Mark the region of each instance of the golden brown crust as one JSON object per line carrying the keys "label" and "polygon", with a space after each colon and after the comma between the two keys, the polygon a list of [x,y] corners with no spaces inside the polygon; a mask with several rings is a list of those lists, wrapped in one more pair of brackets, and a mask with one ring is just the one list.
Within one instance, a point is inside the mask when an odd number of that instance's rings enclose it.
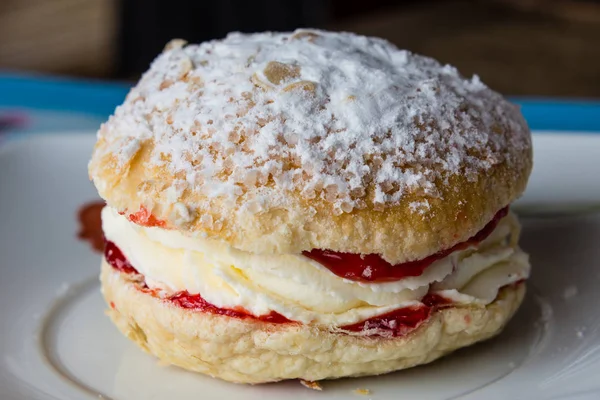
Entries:
{"label": "golden brown crust", "polygon": [[101,278],[103,295],[111,306],[107,313],[123,334],[138,344],[142,349],[164,361],[191,370],[237,383],[258,383],[298,378],[310,381],[351,376],[377,375],[430,362],[454,350],[489,338],[499,333],[521,304],[525,291],[525,284],[504,288],[494,302],[485,307],[455,307],[439,310],[421,327],[404,337],[388,339],[377,337],[353,336],[325,331],[310,326],[298,324],[272,324],[243,320],[181,309],[138,290],[128,275],[119,273],[103,261]]}

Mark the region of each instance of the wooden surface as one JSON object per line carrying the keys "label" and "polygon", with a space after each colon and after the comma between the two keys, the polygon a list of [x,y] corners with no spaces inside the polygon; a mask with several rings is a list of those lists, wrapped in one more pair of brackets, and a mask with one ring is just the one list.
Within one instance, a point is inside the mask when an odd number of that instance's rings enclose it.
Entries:
{"label": "wooden surface", "polygon": [[[352,31],[387,38],[401,47],[432,56],[443,62],[454,64],[466,75],[477,73],[493,88],[510,95],[587,97],[600,98],[600,3],[587,0],[485,0],[476,1],[440,0],[414,2],[330,23],[326,28]],[[20,69],[82,76],[111,77],[115,63],[116,33],[116,0],[0,0],[0,68]]]}
{"label": "wooden surface", "polygon": [[110,75],[112,71],[116,26],[115,0],[0,0],[0,68],[5,69],[35,71],[51,73],[101,77]]}
{"label": "wooden surface", "polygon": [[[465,1],[445,1],[380,12],[370,16],[333,24],[334,29],[349,30],[364,34],[385,37],[401,47],[436,58],[442,62],[454,64],[466,75],[479,74],[484,82],[503,93],[513,95],[588,97],[600,97],[600,23],[578,19],[560,17],[533,7],[531,11],[507,6],[496,2],[483,0],[479,2]],[[594,10],[600,12],[600,7],[596,6]]]}

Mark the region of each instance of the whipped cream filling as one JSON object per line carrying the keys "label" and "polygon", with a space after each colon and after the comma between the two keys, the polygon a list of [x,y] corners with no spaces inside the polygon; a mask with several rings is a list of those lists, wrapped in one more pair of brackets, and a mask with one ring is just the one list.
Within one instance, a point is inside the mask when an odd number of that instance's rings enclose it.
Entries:
{"label": "whipped cream filling", "polygon": [[107,239],[115,243],[135,268],[144,276],[149,287],[163,290],[168,294],[184,291],[202,296],[206,301],[220,308],[243,308],[253,315],[264,315],[274,311],[293,321],[332,326],[341,326],[356,323],[400,308],[417,305],[428,292],[439,294],[458,303],[486,305],[495,299],[500,287],[528,278],[530,269],[527,255],[517,247],[519,225],[513,213],[502,219],[492,234],[477,246],[453,253],[429,266],[422,275],[384,283],[366,283],[347,280],[337,276],[320,264],[300,254],[259,255],[238,250],[223,242],[186,235],[182,232],[155,227],[144,227],[133,223],[110,207],[105,207],[102,212],[103,231]]}

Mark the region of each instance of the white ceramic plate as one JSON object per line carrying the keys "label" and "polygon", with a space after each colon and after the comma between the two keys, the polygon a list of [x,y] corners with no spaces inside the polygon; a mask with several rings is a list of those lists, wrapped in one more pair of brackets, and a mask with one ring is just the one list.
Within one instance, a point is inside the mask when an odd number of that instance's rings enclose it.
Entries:
{"label": "white ceramic plate", "polygon": [[[81,134],[32,137],[0,147],[0,398],[4,400],[73,399],[282,399],[499,399],[600,399],[600,240],[600,213],[594,214],[600,204],[600,135],[543,134],[535,136],[535,168],[527,194],[515,207],[524,214],[523,246],[531,255],[534,272],[526,302],[502,335],[491,341],[463,350],[430,365],[379,377],[323,382],[324,392],[310,391],[294,381],[252,387],[230,384],[170,367],[161,366],[120,335],[105,315],[97,278],[101,257],[76,238],[77,227],[76,214],[81,205],[96,198],[95,190],[88,181],[86,167],[94,136]],[[369,389],[370,395],[355,394],[354,389]]]}

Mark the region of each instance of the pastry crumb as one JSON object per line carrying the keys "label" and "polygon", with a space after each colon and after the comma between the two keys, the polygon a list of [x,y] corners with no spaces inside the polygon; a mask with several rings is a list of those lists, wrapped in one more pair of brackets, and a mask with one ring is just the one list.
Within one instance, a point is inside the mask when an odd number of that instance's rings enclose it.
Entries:
{"label": "pastry crumb", "polygon": [[370,395],[371,393],[372,392],[368,389],[360,388],[354,390],[354,393],[360,395]]}
{"label": "pastry crumb", "polygon": [[321,385],[318,382],[314,381],[309,381],[301,379],[300,378],[300,383],[305,387],[314,390],[321,391],[323,390]]}

